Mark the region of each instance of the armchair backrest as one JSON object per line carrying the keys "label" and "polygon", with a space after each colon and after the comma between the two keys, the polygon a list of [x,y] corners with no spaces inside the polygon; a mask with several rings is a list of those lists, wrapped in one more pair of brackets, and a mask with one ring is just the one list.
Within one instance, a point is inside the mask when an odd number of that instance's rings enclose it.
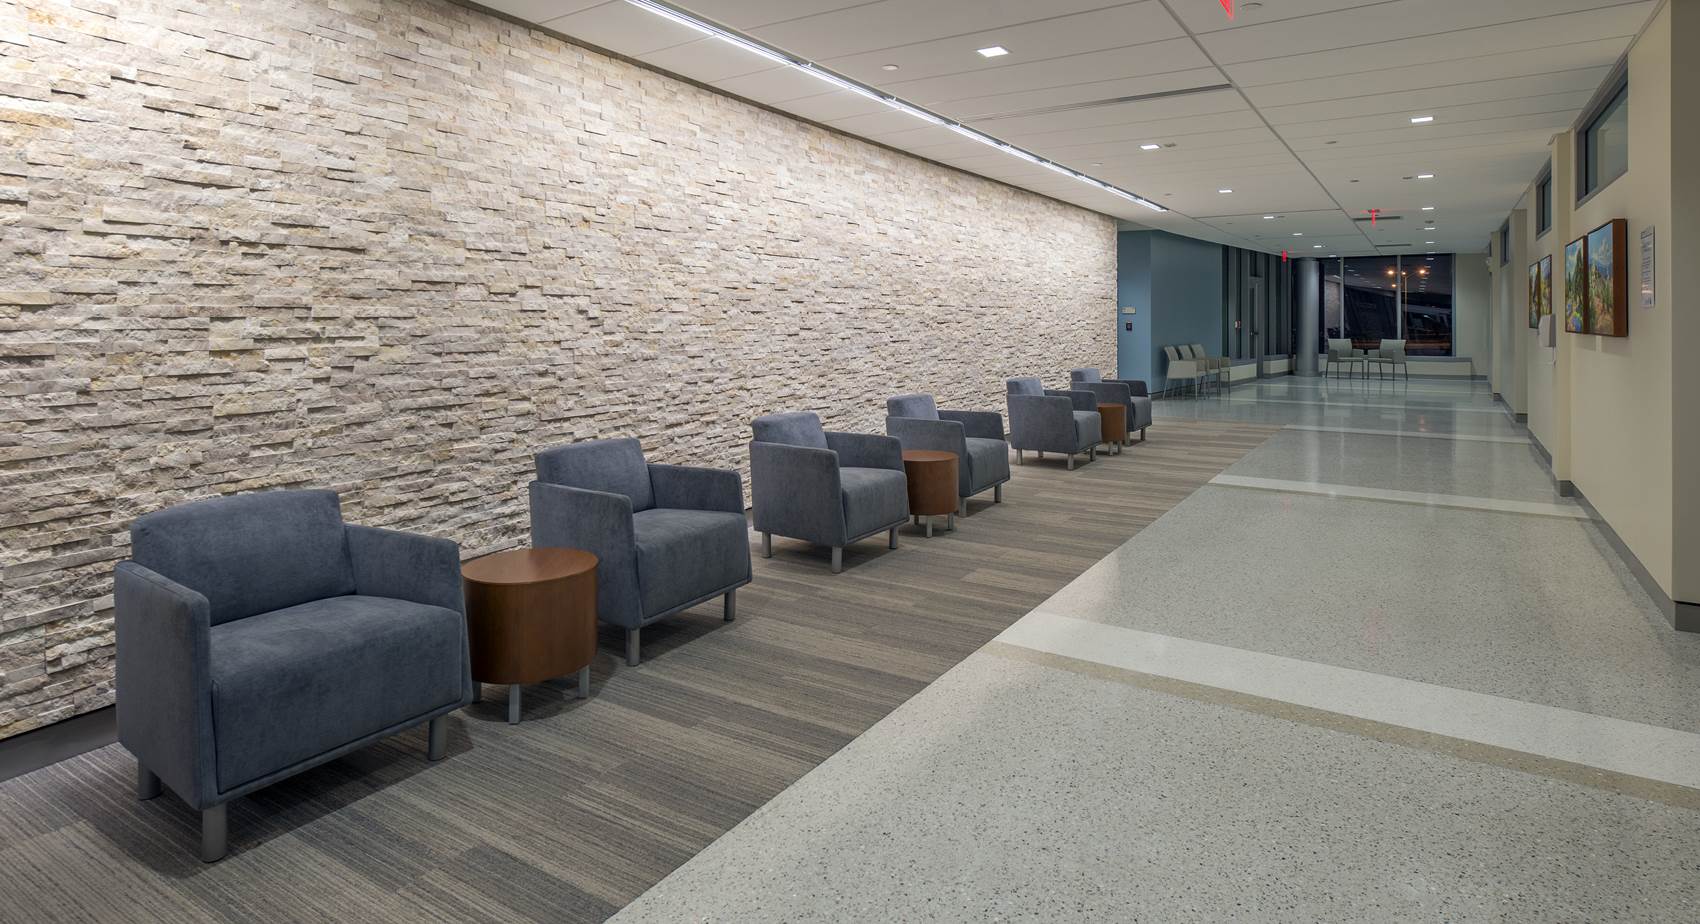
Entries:
{"label": "armchair backrest", "polygon": [[1200,359],[1207,358],[1210,356],[1201,344],[1195,343],[1190,345],[1193,357]]}
{"label": "armchair backrest", "polygon": [[1007,395],[1043,395],[1044,391],[1041,381],[1038,377],[1008,378],[1006,383]]}
{"label": "armchair backrest", "polygon": [[1100,369],[1094,368],[1079,368],[1070,370],[1070,379],[1071,383],[1096,383],[1102,381]]}
{"label": "armchair backrest", "polygon": [[1331,338],[1327,340],[1328,357],[1333,360],[1351,356],[1353,351],[1352,341],[1348,339],[1335,339]]}
{"label": "armchair backrest", "polygon": [[550,448],[536,454],[535,461],[538,481],[577,488],[624,495],[630,499],[634,512],[650,509],[654,504],[650,475],[640,442],[633,438],[588,441]]}
{"label": "armchair backrest", "polygon": [[355,581],[337,494],[327,490],[278,490],[220,497],[183,504],[139,517],[130,528],[133,561],[206,596],[213,625],[321,599],[354,593]]}
{"label": "armchair backrest", "polygon": [[787,412],[765,415],[757,418],[751,423],[755,441],[822,449],[828,448],[825,432],[818,415],[812,412]]}
{"label": "armchair backrest", "polygon": [[1405,350],[1406,340],[1400,339],[1396,340],[1382,339],[1380,343],[1380,356],[1385,359],[1389,359],[1398,362],[1403,362],[1405,358]]}
{"label": "armchair backrest", "polygon": [[891,417],[911,418],[933,420],[940,420],[934,397],[928,394],[909,394],[887,398],[887,414]]}

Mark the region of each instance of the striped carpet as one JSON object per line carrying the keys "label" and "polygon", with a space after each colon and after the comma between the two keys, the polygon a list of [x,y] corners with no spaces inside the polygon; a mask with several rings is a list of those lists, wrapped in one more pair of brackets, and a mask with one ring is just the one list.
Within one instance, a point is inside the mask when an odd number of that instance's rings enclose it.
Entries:
{"label": "striped carpet", "polygon": [[25,921],[478,920],[571,922],[603,920],[1263,440],[1277,428],[1233,423],[1159,420],[1148,442],[1067,473],[1059,460],[1016,467],[1002,505],[976,499],[956,530],[928,540],[905,528],[898,551],[872,540],[846,550],[844,574],[828,574],[827,551],[776,538],[774,559],[756,559],[754,583],[739,592],[739,619],[722,624],[717,603],[645,633],[644,665],[626,669],[619,635],[605,630],[588,701],[573,700],[567,681],[527,689],[523,725],[508,727],[502,690],[451,718],[449,759],[427,765],[420,728],[237,801],[230,809],[230,856],[217,865],[197,861],[198,815],[169,795],[144,804],[133,800],[133,759],[115,745],[0,784],[0,919]]}

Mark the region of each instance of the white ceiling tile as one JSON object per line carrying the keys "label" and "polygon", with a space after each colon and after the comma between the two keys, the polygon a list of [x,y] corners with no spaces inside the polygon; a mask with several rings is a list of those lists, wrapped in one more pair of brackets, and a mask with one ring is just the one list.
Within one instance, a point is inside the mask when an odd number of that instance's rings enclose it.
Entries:
{"label": "white ceiling tile", "polygon": [[[968,33],[983,33],[1042,19],[1082,12],[1106,5],[1100,0],[1048,0],[1040,5],[1028,0],[878,0],[827,13],[787,21],[753,30],[760,38],[818,61],[909,44],[916,40]],[[1036,54],[1022,49],[1012,49],[1012,56]]]}
{"label": "white ceiling tile", "polygon": [[621,0],[606,3],[542,22],[544,26],[586,43],[636,58],[662,49],[695,41],[704,38],[701,32],[644,10]]}

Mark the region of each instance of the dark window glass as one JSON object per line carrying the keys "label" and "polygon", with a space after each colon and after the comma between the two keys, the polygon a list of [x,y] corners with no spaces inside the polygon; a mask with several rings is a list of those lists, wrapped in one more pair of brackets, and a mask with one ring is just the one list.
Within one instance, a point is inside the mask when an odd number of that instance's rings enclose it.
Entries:
{"label": "dark window glass", "polygon": [[1344,338],[1343,315],[1343,286],[1341,276],[1341,262],[1337,259],[1329,259],[1320,262],[1322,276],[1320,289],[1321,307],[1319,314],[1321,325],[1317,343],[1317,353],[1327,353],[1327,339]]}
{"label": "dark window glass", "polygon": [[1537,183],[1536,204],[1537,234],[1543,234],[1550,229],[1552,220],[1552,179],[1549,173]]}
{"label": "dark window glass", "polygon": [[1357,349],[1377,349],[1380,339],[1397,339],[1399,335],[1398,298],[1399,294],[1398,260],[1394,257],[1346,257],[1343,285],[1343,314],[1345,333],[1339,336],[1349,337]]}
{"label": "dark window glass", "polygon": [[1454,258],[1451,254],[1403,257],[1401,272],[1403,285],[1404,323],[1407,354],[1419,356],[1453,356]]}
{"label": "dark window glass", "polygon": [[1628,171],[1628,89],[1626,85],[1589,124],[1584,131],[1583,156],[1583,197]]}

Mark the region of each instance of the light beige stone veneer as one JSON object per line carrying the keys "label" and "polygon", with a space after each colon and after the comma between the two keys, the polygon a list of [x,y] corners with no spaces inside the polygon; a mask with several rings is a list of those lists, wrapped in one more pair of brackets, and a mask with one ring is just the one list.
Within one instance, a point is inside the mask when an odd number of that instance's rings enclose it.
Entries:
{"label": "light beige stone veneer", "polygon": [[349,519],[457,538],[467,553],[523,541],[532,451],[562,441],[635,434],[654,460],[747,468],[748,419],[773,409],[818,409],[833,428],[880,431],[888,394],[930,390],[948,405],[1002,409],[1005,376],[1035,373],[1059,384],[1073,365],[1113,366],[1115,230],[1112,219],[833,133],[442,0],[269,0],[251,3],[0,0],[0,578],[0,738],[112,702],[112,565],[127,555],[127,525],[143,512],[213,494],[302,485],[341,490]]}

